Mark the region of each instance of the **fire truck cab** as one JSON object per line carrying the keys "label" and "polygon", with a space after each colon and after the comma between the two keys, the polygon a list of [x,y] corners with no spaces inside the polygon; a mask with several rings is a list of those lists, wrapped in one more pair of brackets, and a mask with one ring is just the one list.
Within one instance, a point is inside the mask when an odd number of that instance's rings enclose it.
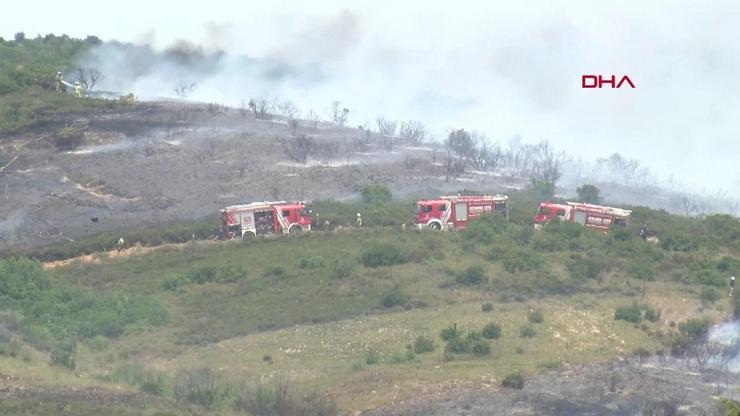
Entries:
{"label": "fire truck cab", "polygon": [[281,234],[292,234],[311,230],[310,215],[305,208],[305,204],[301,202],[290,203],[283,201],[277,202],[257,202],[246,204],[230,206],[221,210],[222,230],[223,239],[248,238],[260,235]]}
{"label": "fire truck cab", "polygon": [[537,212],[534,219],[535,225],[535,229],[539,229],[542,225],[555,220],[562,222],[574,223],[597,229],[606,232],[613,226],[625,226],[632,211],[623,209],[611,207],[575,202],[567,202],[563,204],[546,201],[539,204]]}
{"label": "fire truck cab", "polygon": [[430,228],[435,230],[460,228],[464,228],[473,219],[485,213],[493,213],[505,216],[508,221],[508,197],[504,195],[486,196],[442,196],[438,199],[422,200],[417,201],[417,210],[415,220],[415,224],[418,229]]}

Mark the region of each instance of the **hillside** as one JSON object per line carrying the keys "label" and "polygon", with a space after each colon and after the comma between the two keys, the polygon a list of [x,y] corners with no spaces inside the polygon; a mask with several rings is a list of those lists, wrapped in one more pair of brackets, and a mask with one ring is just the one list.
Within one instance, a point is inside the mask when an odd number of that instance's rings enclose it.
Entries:
{"label": "hillside", "polygon": [[[376,227],[243,242],[193,242],[122,257],[101,255],[46,270],[29,260],[6,260],[2,262],[5,312],[3,316],[4,355],[0,356],[7,389],[5,406],[24,406],[36,397],[55,397],[51,401],[95,413],[99,407],[122,412],[126,403],[144,402],[148,413],[159,406],[181,412],[272,414],[258,406],[289,383],[297,414],[333,414],[311,412],[336,406],[343,412],[370,409],[419,397],[448,397],[456,392],[492,389],[505,398],[518,391],[499,387],[505,376],[521,371],[531,395],[543,394],[539,373],[560,377],[553,369],[566,369],[588,383],[600,374],[589,363],[614,363],[620,370],[619,390],[609,394],[615,405],[649,403],[660,393],[661,400],[695,409],[711,409],[715,402],[707,395],[683,396],[676,394],[677,385],[660,383],[660,374],[638,392],[628,387],[658,360],[674,373],[675,383],[707,390],[716,375],[705,374],[708,384],[685,370],[692,359],[686,342],[707,332],[700,319],[718,323],[733,313],[724,291],[727,271],[737,267],[738,233],[719,218],[689,220],[646,209],[636,210],[635,222],[645,219],[677,232],[657,247],[638,238],[634,225],[625,232],[601,234],[573,226],[553,225],[538,233],[514,211],[513,222],[483,217],[462,233],[420,232]],[[561,398],[577,408],[600,404],[581,395],[574,400]],[[740,382],[728,373],[726,395]],[[696,335],[685,322],[703,329]],[[527,199],[513,200],[514,208]]]}

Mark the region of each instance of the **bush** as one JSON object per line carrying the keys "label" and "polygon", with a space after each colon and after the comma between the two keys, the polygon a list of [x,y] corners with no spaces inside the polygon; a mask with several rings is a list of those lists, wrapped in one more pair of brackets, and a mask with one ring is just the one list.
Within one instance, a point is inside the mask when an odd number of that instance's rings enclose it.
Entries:
{"label": "bush", "polygon": [[230,386],[223,383],[213,371],[204,367],[192,370],[181,370],[177,372],[175,379],[174,392],[174,396],[177,401],[184,401],[210,409],[216,408],[222,403],[231,397],[234,393]]}
{"label": "bush", "polygon": [[363,188],[361,192],[361,196],[362,202],[368,205],[382,205],[386,204],[392,200],[392,194],[386,185],[368,185]]}
{"label": "bush", "polygon": [[584,258],[578,257],[571,260],[566,264],[571,275],[571,277],[579,279],[586,278],[597,278],[606,268],[606,263],[603,259],[589,255],[588,257]]}
{"label": "bush", "polygon": [[55,144],[59,150],[73,150],[80,146],[84,139],[84,131],[79,128],[71,126],[67,126],[58,131],[56,137]]}
{"label": "bush", "polygon": [[596,186],[588,184],[584,184],[576,189],[578,196],[579,201],[591,204],[600,204],[602,200],[601,198],[600,191]]}
{"label": "bush", "polygon": [[381,305],[386,308],[390,308],[396,306],[403,306],[409,301],[410,297],[399,288],[398,287],[394,287],[383,294],[381,298]]}
{"label": "bush", "polygon": [[352,275],[354,271],[355,267],[355,262],[347,259],[341,258],[337,258],[332,262],[329,270],[329,274],[331,278],[337,279],[346,278]]}
{"label": "bush", "polygon": [[50,362],[52,365],[64,367],[73,370],[76,368],[76,342],[72,341],[73,342],[63,342],[56,346],[52,351],[50,357]]}
{"label": "bush", "polygon": [[444,353],[447,354],[463,354],[469,352],[469,343],[459,337],[455,337],[448,340],[445,346]]}
{"label": "bush", "polygon": [[487,339],[498,339],[501,335],[501,326],[495,323],[489,323],[483,328],[482,333],[483,337]]}
{"label": "bush", "polygon": [[502,386],[507,388],[518,389],[523,389],[525,382],[524,375],[519,371],[506,375],[502,381]]}
{"label": "bush", "polygon": [[700,298],[703,304],[713,304],[721,298],[721,294],[719,290],[713,287],[704,287],[701,292]]}
{"label": "bush", "polygon": [[281,277],[285,276],[286,272],[285,268],[281,266],[277,265],[271,265],[266,268],[263,273],[264,278],[265,277]]}
{"label": "bush", "polygon": [[423,336],[418,336],[414,342],[413,346],[413,350],[416,354],[420,354],[434,351],[436,348],[436,344],[432,338],[427,337]]}
{"label": "bush", "polygon": [[188,278],[175,276],[175,277],[164,278],[166,279],[162,283],[162,290],[174,291],[188,282]]}
{"label": "bush", "polygon": [[488,279],[483,268],[479,265],[475,265],[469,267],[465,270],[457,275],[456,280],[458,283],[466,285],[477,285],[487,283]]}
{"label": "bush", "polygon": [[622,320],[636,324],[641,322],[642,318],[642,311],[638,306],[634,305],[630,306],[620,307],[616,308],[614,318],[616,320]]}
{"label": "bush", "polygon": [[321,256],[313,256],[306,258],[306,257],[299,259],[298,268],[303,269],[311,269],[324,268],[325,259]]}
{"label": "bush", "polygon": [[526,325],[521,327],[520,332],[520,336],[523,338],[532,338],[536,335],[536,331],[534,327],[531,325]]}
{"label": "bush", "polygon": [[482,339],[479,339],[471,342],[470,350],[474,355],[481,356],[490,355],[490,346],[488,342]]}
{"label": "bush", "polygon": [[491,312],[493,309],[493,305],[491,302],[487,302],[483,304],[482,303],[481,308],[482,312]]}
{"label": "bush", "polygon": [[627,275],[635,279],[652,281],[655,280],[655,276],[656,272],[653,266],[644,262],[634,261],[627,267],[626,271]]}
{"label": "bush", "polygon": [[527,317],[529,322],[532,323],[542,323],[544,320],[543,314],[538,310],[533,309],[528,311]]}
{"label": "bush", "polygon": [[203,284],[209,282],[234,282],[246,278],[246,273],[241,266],[234,266],[229,265],[225,266],[202,266],[190,271],[186,275],[186,279],[191,282],[197,284]]}
{"label": "bush", "polygon": [[499,241],[509,228],[509,224],[504,216],[500,215],[481,215],[470,222],[465,229],[461,233],[463,241],[469,244],[475,243],[488,244]]}
{"label": "bush", "polygon": [[447,328],[443,329],[440,333],[440,338],[444,341],[448,341],[455,338],[459,338],[460,334],[460,332],[458,328],[456,323],[454,323],[454,324]]}
{"label": "bush", "polygon": [[380,359],[379,354],[374,350],[370,350],[366,352],[365,361],[368,366],[369,365],[374,365],[379,363]]}
{"label": "bush", "polygon": [[364,266],[373,268],[382,267],[389,267],[407,262],[407,256],[404,250],[397,246],[392,244],[373,243],[363,251],[360,257],[360,261]]}
{"label": "bush", "polygon": [[678,327],[681,334],[686,336],[691,342],[695,342],[704,338],[708,332],[710,323],[707,319],[701,318],[693,318],[681,323],[680,323]]}
{"label": "bush", "polygon": [[656,309],[651,307],[645,307],[644,314],[644,318],[648,321],[652,322],[656,322],[660,319],[661,313],[660,309]]}
{"label": "bush", "polygon": [[541,268],[545,264],[540,254],[528,249],[520,248],[513,248],[505,254],[502,260],[502,264],[506,270],[512,273],[524,272]]}

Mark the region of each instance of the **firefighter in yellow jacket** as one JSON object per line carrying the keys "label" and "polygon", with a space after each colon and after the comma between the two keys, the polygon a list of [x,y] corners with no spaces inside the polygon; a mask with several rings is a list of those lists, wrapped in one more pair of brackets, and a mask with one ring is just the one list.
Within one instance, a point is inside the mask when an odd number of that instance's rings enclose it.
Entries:
{"label": "firefighter in yellow jacket", "polygon": [[74,87],[74,96],[78,98],[82,98],[82,90],[81,86],[79,82],[75,82]]}
{"label": "firefighter in yellow jacket", "polygon": [[55,91],[59,93],[62,89],[62,83],[63,77],[61,72],[57,72],[56,76],[55,77]]}

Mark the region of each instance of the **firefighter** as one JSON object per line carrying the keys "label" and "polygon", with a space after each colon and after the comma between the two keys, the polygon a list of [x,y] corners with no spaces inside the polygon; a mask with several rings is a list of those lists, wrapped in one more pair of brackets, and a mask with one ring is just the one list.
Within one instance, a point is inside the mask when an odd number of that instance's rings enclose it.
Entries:
{"label": "firefighter", "polygon": [[60,91],[61,93],[62,86],[62,82],[63,78],[62,73],[58,71],[55,77],[55,91],[59,93]]}
{"label": "firefighter", "polygon": [[644,240],[646,240],[648,236],[648,229],[647,224],[643,222],[641,225],[639,233],[640,233],[640,237]]}
{"label": "firefighter", "polygon": [[736,283],[736,281],[735,276],[731,276],[729,284],[729,293],[730,297],[733,297],[735,293]]}
{"label": "firefighter", "polygon": [[125,242],[123,238],[121,237],[116,244],[116,249],[118,253],[120,253],[125,251]]}
{"label": "firefighter", "polygon": [[362,217],[360,212],[356,213],[356,223],[357,227],[362,227]]}
{"label": "firefighter", "polygon": [[82,90],[81,86],[79,82],[75,82],[74,87],[74,96],[77,98],[82,98]]}

